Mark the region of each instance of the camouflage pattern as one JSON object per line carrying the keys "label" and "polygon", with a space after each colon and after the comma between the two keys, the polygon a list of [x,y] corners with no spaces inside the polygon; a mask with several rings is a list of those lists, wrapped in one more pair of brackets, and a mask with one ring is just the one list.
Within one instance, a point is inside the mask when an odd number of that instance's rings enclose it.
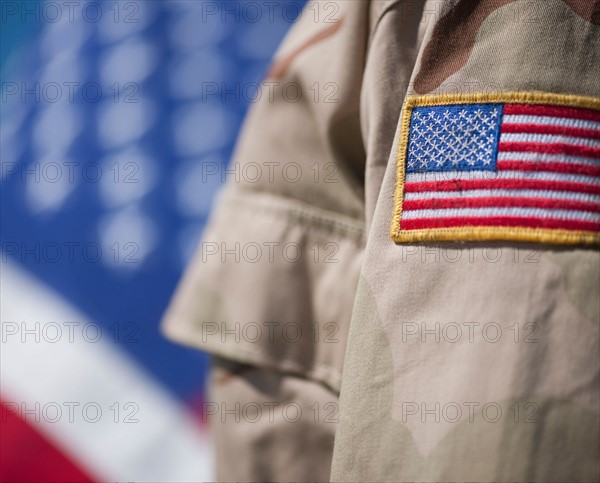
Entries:
{"label": "camouflage pattern", "polygon": [[[214,401],[297,402],[303,408],[336,401],[341,387],[339,421],[332,451],[333,424],[308,418],[298,423],[237,425],[216,419],[218,479],[323,481],[330,468],[332,481],[482,480],[599,481],[600,385],[600,255],[596,249],[495,242],[397,245],[390,240],[398,133],[402,103],[407,94],[539,91],[600,97],[600,1],[582,0],[376,0],[328,2],[338,7],[331,23],[305,13],[282,45],[265,82],[273,84],[273,97],[264,95],[250,113],[232,163],[243,175],[229,180],[219,200],[208,230],[165,318],[165,332],[174,339],[218,355],[216,380],[228,371],[227,385],[213,383]],[[301,177],[269,170],[270,163],[300,167]],[[301,87],[303,98],[291,102],[288,83]],[[242,167],[262,167],[258,181],[249,179]],[[285,253],[284,246],[300,251],[301,257]]]}
{"label": "camouflage pattern", "polygon": [[[396,144],[391,151],[370,230],[348,341],[340,403],[340,420],[335,444],[332,481],[599,481],[600,387],[599,388],[600,255],[596,249],[558,248],[539,244],[485,243],[394,245],[388,238],[395,183]],[[411,80],[408,94],[515,91],[540,91],[600,97],[600,4],[596,2],[543,1],[466,1],[440,2],[437,16],[429,25]]]}

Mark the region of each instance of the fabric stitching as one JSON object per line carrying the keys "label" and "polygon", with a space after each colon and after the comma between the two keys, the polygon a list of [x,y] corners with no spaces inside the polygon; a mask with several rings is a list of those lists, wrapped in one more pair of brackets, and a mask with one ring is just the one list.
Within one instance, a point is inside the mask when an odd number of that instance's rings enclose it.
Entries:
{"label": "fabric stitching", "polygon": [[[229,205],[233,205],[236,211],[243,207],[238,198],[244,198],[244,203],[252,205],[253,213],[257,210],[276,215],[287,215],[294,218],[295,221],[318,228],[324,228],[338,233],[343,236],[363,239],[365,235],[365,231],[362,226],[358,226],[360,222],[357,219],[356,224],[352,224],[341,219],[334,219],[333,216],[337,214],[332,213],[332,218],[328,218],[326,215],[309,211],[308,207],[300,206],[300,202],[279,197],[274,197],[269,194],[261,193],[261,196],[268,196],[273,198],[277,198],[291,205],[283,207],[279,206],[268,206],[256,199],[256,196],[248,196],[238,193],[233,194],[227,193],[223,200],[224,204]],[[341,218],[348,215],[337,215]]]}

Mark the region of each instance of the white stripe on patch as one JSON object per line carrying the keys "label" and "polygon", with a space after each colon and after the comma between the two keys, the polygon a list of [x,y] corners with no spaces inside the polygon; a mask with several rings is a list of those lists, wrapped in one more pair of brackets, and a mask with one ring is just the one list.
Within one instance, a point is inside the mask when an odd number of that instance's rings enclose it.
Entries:
{"label": "white stripe on patch", "polygon": [[501,133],[500,138],[500,142],[538,143],[547,144],[554,144],[559,143],[594,148],[600,148],[600,140],[595,140],[595,139],[548,134],[526,133]]}
{"label": "white stripe on patch", "polygon": [[571,128],[586,129],[596,130],[600,131],[600,122],[588,120],[559,117],[547,116],[525,115],[504,115],[502,121],[503,124],[527,124],[542,125],[559,126]]}
{"label": "white stripe on patch", "polygon": [[508,160],[517,161],[546,162],[559,163],[565,163],[586,165],[593,166],[600,166],[600,159],[588,157],[558,154],[554,154],[534,152],[506,151],[499,151],[497,160],[502,161]]}
{"label": "white stripe on patch", "polygon": [[494,207],[490,208],[460,208],[438,209],[410,210],[402,212],[402,219],[406,220],[436,218],[470,217],[493,217],[497,216],[516,217],[539,218],[558,219],[584,221],[595,222],[600,222],[600,213],[594,213],[585,211],[565,210],[558,210],[536,208],[502,207]]}
{"label": "white stripe on patch", "polygon": [[575,182],[596,185],[600,185],[600,177],[574,174],[558,173],[542,171],[531,172],[515,171],[506,170],[497,172],[491,171],[454,171],[411,173],[406,174],[406,183],[435,182],[457,180],[494,180],[499,179],[522,180],[549,181],[564,182]]}
{"label": "white stripe on patch", "polygon": [[474,189],[476,190],[454,191],[438,191],[416,192],[407,192],[404,196],[404,201],[433,199],[472,198],[507,197],[513,198],[516,197],[577,201],[592,203],[600,203],[600,195],[589,194],[587,193],[552,191],[546,190],[521,190],[517,189],[513,190],[503,189]]}

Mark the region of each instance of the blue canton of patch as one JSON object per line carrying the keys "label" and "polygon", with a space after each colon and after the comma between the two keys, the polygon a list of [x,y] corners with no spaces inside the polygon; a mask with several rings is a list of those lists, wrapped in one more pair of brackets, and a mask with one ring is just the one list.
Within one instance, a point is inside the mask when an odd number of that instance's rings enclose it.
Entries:
{"label": "blue canton of patch", "polygon": [[418,107],[413,109],[410,124],[408,149],[406,165],[406,172],[411,173],[434,171],[495,170],[503,104],[464,104],[462,105],[453,105]]}

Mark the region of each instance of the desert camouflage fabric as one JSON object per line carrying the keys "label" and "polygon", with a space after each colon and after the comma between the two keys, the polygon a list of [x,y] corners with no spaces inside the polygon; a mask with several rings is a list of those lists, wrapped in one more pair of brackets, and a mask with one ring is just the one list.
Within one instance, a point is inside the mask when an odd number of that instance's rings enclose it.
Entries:
{"label": "desert camouflage fabric", "polygon": [[[301,407],[302,418],[244,416],[240,425],[219,414],[210,421],[217,437],[217,478],[229,480],[363,481],[592,481],[600,480],[600,254],[597,247],[555,246],[537,243],[485,242],[395,244],[389,236],[393,210],[401,108],[407,95],[542,91],[600,98],[600,2],[591,0],[383,0],[310,3],[278,52],[266,80],[274,89],[251,109],[230,168],[240,170],[240,177],[229,176],[201,245],[166,314],[164,328],[168,336],[216,355],[212,409],[237,402]],[[311,15],[328,4],[335,4],[335,16]],[[242,174],[258,164],[263,169],[258,179]],[[290,99],[290,82],[302,91],[302,99]]]}

